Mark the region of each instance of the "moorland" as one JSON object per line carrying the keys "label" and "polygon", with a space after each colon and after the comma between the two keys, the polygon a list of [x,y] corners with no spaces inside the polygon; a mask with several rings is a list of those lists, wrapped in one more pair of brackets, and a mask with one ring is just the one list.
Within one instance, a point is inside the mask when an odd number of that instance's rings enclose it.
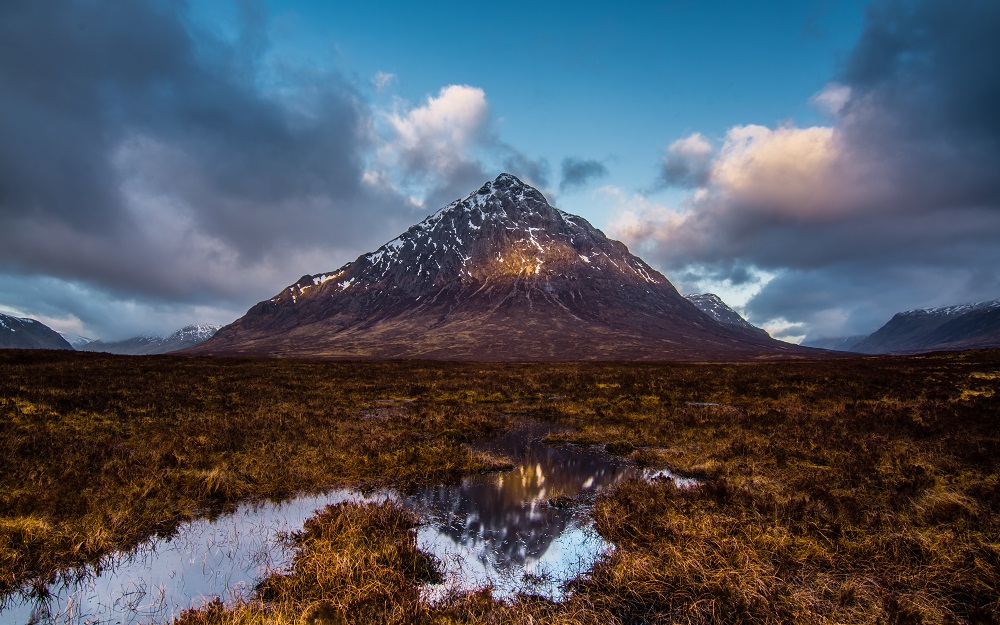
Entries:
{"label": "moorland", "polygon": [[187,519],[224,512],[244,500],[274,500],[334,486],[406,488],[454,481],[466,474],[503,467],[504,459],[478,453],[468,444],[527,418],[559,424],[549,444],[598,444],[641,465],[663,467],[700,480],[693,488],[678,488],[669,480],[629,482],[598,497],[592,512],[597,531],[614,546],[562,603],[525,595],[505,604],[480,591],[432,605],[420,600],[419,585],[436,575],[434,562],[416,549],[413,529],[420,520],[394,503],[342,504],[319,511],[294,538],[297,550],[292,568],[261,581],[252,600],[232,607],[216,602],[182,616],[182,623],[997,623],[1000,614],[1000,350],[914,356],[728,363],[554,363],[342,362],[281,359],[166,356],[133,357],[71,352],[0,350],[0,594],[43,584],[56,574],[172,531]]}

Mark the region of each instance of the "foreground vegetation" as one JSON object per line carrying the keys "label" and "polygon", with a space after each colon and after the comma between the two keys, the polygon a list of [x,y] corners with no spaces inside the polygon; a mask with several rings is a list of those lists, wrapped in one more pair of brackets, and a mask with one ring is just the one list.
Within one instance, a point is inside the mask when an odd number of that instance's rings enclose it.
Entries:
{"label": "foreground vegetation", "polygon": [[525,416],[560,422],[566,427],[550,441],[604,444],[616,453],[703,479],[699,487],[680,490],[667,481],[630,483],[600,498],[593,509],[598,531],[617,546],[561,604],[526,596],[506,605],[478,592],[433,607],[419,601],[418,585],[435,576],[433,563],[416,551],[410,515],[388,504],[342,505],[322,511],[297,538],[294,570],[265,580],[253,601],[230,609],[217,604],[184,616],[186,623],[340,622],[451,623],[714,623],[1000,623],[1000,366],[1000,351],[825,361],[722,364],[590,364],[350,363],[103,355],[8,351],[0,353],[0,582],[6,591],[175,527],[180,521],[252,498],[273,498],[334,485],[399,486],[447,481],[496,462],[471,452],[465,443]]}

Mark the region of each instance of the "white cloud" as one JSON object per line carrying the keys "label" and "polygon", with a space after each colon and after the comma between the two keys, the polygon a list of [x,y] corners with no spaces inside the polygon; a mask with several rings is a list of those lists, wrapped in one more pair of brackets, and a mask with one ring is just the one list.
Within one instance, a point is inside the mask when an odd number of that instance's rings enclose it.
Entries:
{"label": "white cloud", "polygon": [[805,128],[787,126],[773,129],[757,125],[734,126],[727,132],[725,141],[711,169],[711,179],[719,192],[764,213],[802,218],[827,212],[839,212],[850,208],[850,203],[844,202],[845,192],[852,184],[852,173],[841,159],[842,149],[835,128],[821,126]]}
{"label": "white cloud", "polygon": [[387,117],[395,136],[390,148],[399,156],[402,165],[412,173],[436,173],[446,175],[471,159],[471,150],[484,139],[489,119],[489,108],[484,91],[480,88],[464,85],[449,85],[441,89],[437,97],[429,97],[424,105],[403,112],[395,111]]}
{"label": "white cloud", "polygon": [[774,338],[791,343],[799,344],[806,338],[808,329],[806,324],[790,321],[782,317],[778,317],[770,320],[759,326],[770,334]]}
{"label": "white cloud", "polygon": [[376,91],[380,92],[392,84],[396,80],[397,76],[393,73],[379,71],[372,77],[371,82]]}
{"label": "white cloud", "polygon": [[839,115],[851,98],[852,92],[851,87],[835,82],[831,82],[824,86],[822,90],[814,95],[810,99],[810,103],[819,108],[835,116]]}
{"label": "white cloud", "polygon": [[667,149],[670,153],[692,158],[706,158],[710,157],[713,150],[711,143],[701,133],[695,132],[687,137],[674,141]]}

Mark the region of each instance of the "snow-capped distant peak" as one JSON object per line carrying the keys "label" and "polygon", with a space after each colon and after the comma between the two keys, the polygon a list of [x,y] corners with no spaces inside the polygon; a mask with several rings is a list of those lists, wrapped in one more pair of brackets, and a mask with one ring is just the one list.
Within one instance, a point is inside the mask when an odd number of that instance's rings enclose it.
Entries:
{"label": "snow-capped distant peak", "polygon": [[975,311],[982,311],[1000,308],[1000,300],[994,300],[990,301],[986,301],[939,307],[927,308],[922,308],[906,311],[899,314],[906,315],[923,315],[946,316],[953,316],[960,315]]}
{"label": "snow-capped distant peak", "polygon": [[700,294],[689,294],[682,296],[702,311],[720,323],[737,326],[756,333],[765,333],[763,329],[758,328],[747,321],[737,312],[730,307],[718,296],[712,293],[704,293]]}
{"label": "snow-capped distant peak", "polygon": [[192,340],[202,341],[212,337],[220,328],[221,326],[206,324],[193,324],[176,331],[167,338],[167,340],[173,339]]}
{"label": "snow-capped distant peak", "polygon": [[93,338],[83,336],[64,332],[59,332],[60,335],[75,348],[92,343],[98,340]]}

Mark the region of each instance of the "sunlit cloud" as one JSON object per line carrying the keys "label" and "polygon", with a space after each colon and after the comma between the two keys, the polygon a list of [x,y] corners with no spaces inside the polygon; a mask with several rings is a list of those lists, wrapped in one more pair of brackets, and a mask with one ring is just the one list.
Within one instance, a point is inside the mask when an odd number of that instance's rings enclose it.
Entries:
{"label": "sunlit cloud", "polygon": [[423,173],[428,172],[447,173],[453,171],[472,158],[471,150],[483,139],[489,118],[489,109],[484,91],[480,88],[466,85],[450,85],[442,88],[436,97],[429,97],[423,105],[403,111],[396,111],[387,116],[397,138],[393,146],[402,164],[408,171]]}
{"label": "sunlit cloud", "polygon": [[670,275],[685,276],[684,282],[725,280],[748,267],[771,276],[747,301],[744,310],[758,323],[784,337],[870,333],[900,310],[1000,297],[1000,181],[1000,113],[984,104],[995,97],[1000,77],[988,51],[1000,52],[994,28],[1000,21],[1000,9],[975,12],[956,12],[940,2],[877,3],[842,75],[809,99],[832,118],[828,125],[812,126],[747,124],[730,127],[717,150],[697,132],[667,145],[663,179],[676,185],[700,188],[671,208],[635,198],[619,203],[619,216],[609,229]]}

